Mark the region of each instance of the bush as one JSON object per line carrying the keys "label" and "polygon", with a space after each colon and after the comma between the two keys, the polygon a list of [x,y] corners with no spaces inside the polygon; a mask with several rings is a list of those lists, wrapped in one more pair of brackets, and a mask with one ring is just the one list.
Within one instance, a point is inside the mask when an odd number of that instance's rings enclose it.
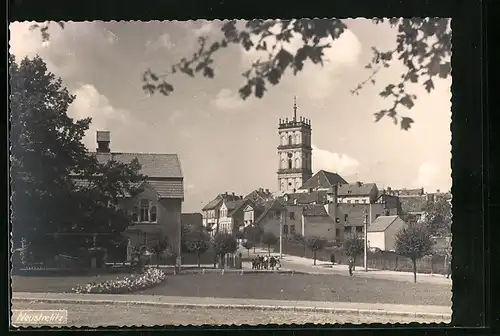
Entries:
{"label": "bush", "polygon": [[72,290],[76,293],[81,294],[101,293],[104,294],[121,294],[128,293],[148,288],[160,283],[166,279],[165,273],[156,268],[151,268],[139,275],[132,275],[123,279],[109,280],[98,283],[92,282],[84,286],[79,285]]}

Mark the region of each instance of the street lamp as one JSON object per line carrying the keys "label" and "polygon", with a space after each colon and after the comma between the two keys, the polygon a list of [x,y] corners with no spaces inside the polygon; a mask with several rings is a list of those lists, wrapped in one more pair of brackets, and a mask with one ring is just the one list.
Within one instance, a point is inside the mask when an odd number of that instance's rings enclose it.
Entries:
{"label": "street lamp", "polygon": [[368,215],[366,209],[364,211],[365,216],[364,217],[364,264],[365,272],[369,271],[368,270],[367,255],[368,248],[367,231],[368,226],[371,225],[371,220],[372,216],[371,213],[371,201],[369,204],[369,208]]}

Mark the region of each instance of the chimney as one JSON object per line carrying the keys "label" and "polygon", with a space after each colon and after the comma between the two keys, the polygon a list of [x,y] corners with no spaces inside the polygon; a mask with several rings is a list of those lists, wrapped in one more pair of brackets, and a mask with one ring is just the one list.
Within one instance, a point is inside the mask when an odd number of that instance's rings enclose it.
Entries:
{"label": "chimney", "polygon": [[97,150],[96,148],[97,153],[110,153],[110,131],[97,131],[96,134],[97,146],[98,144]]}
{"label": "chimney", "polygon": [[232,194],[233,200],[235,197],[235,193],[233,191]]}
{"label": "chimney", "polygon": [[358,187],[362,186],[362,182],[358,181],[356,182],[358,186]]}
{"label": "chimney", "polygon": [[269,194],[269,189],[265,189],[266,194]]}
{"label": "chimney", "polygon": [[240,200],[243,200],[244,196],[243,198],[243,195],[241,195],[239,196]]}

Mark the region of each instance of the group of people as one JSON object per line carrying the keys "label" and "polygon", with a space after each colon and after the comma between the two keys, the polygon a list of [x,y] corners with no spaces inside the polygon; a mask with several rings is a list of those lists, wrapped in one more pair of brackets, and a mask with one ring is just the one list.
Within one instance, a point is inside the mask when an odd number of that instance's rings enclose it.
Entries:
{"label": "group of people", "polygon": [[269,268],[273,270],[276,268],[278,270],[281,266],[281,264],[279,258],[273,256],[267,257],[269,256],[266,256],[257,255],[252,258],[252,269],[259,270],[268,270]]}

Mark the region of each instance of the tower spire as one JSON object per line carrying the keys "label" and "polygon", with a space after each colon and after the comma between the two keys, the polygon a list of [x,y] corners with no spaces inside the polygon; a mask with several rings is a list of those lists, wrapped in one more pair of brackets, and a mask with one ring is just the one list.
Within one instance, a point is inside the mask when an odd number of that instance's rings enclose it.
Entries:
{"label": "tower spire", "polygon": [[294,111],[294,115],[293,120],[296,121],[297,106],[296,103],[296,96],[294,96],[294,105],[293,107]]}

